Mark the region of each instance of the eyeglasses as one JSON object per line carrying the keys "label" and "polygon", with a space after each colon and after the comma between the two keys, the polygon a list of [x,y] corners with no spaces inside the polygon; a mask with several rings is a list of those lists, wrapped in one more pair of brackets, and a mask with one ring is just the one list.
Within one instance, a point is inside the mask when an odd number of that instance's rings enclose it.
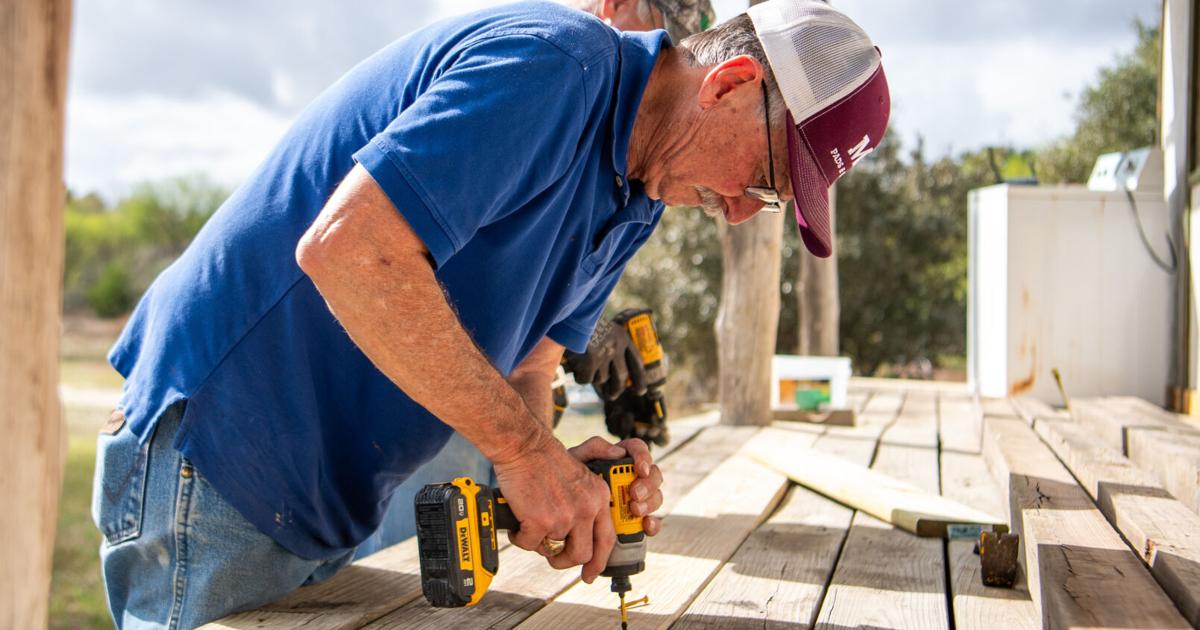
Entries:
{"label": "eyeglasses", "polygon": [[745,194],[764,203],[762,210],[771,213],[778,213],[782,211],[782,205],[776,185],[773,164],[773,153],[771,140],[770,125],[769,99],[765,79],[761,83],[764,102],[764,107],[767,138],[769,177],[769,186],[765,187],[759,186],[749,186],[745,188]]}

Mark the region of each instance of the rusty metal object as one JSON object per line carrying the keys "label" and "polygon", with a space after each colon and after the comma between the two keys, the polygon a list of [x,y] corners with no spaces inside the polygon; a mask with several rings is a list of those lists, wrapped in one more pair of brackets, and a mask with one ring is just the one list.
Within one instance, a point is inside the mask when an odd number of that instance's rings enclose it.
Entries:
{"label": "rusty metal object", "polygon": [[982,582],[985,586],[1007,588],[1011,588],[1016,580],[1018,568],[1018,560],[1019,538],[1017,534],[982,531],[979,538],[978,551],[980,558]]}

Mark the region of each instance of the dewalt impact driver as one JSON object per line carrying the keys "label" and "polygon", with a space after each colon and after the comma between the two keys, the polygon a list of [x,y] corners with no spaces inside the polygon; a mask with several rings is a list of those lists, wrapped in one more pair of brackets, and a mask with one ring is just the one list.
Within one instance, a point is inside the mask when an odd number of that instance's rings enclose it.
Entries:
{"label": "dewalt impact driver", "polygon": [[[499,490],[463,477],[451,482],[427,485],[414,497],[422,590],[426,599],[435,607],[473,606],[482,599],[498,569],[497,530],[518,531],[520,526]],[[611,590],[619,595],[623,624],[626,610],[625,594],[631,589],[630,577],[644,570],[646,542],[641,518],[630,511],[631,485],[636,478],[631,457],[614,460],[595,460],[586,463],[589,469],[603,478],[610,490],[610,511],[617,539],[602,575],[612,579]]]}

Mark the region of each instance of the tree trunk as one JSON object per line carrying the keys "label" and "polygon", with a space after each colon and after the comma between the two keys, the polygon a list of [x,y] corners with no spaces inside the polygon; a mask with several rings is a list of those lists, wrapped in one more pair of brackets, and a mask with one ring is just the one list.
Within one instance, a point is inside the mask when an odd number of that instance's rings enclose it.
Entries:
{"label": "tree trunk", "polygon": [[0,4],[0,436],[0,496],[5,501],[0,523],[0,628],[37,628],[46,626],[52,554],[64,453],[63,427],[57,388],[64,236],[63,135],[68,42],[71,7],[69,0],[8,0]]}
{"label": "tree trunk", "polygon": [[[805,251],[798,252],[798,268],[796,288],[798,331],[798,354],[813,356],[837,356],[839,352],[839,326],[840,306],[838,288],[836,238],[833,253],[829,258],[823,259],[812,256]],[[830,188],[830,213],[831,225],[836,225],[836,188]]]}
{"label": "tree trunk", "polygon": [[771,422],[770,388],[771,362],[775,349],[780,303],[780,280],[783,214],[760,213],[752,219],[738,226],[719,225],[723,254],[723,274],[721,304],[716,322],[719,351],[719,393],[722,424],[761,425]]}

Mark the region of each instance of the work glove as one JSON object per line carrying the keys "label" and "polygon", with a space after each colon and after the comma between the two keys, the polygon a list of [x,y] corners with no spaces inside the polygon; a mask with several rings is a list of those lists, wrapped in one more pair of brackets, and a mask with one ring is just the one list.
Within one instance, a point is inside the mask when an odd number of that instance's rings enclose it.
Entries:
{"label": "work glove", "polygon": [[665,446],[669,443],[669,434],[667,429],[665,405],[660,399],[659,404],[663,411],[662,418],[655,413],[654,402],[646,395],[638,395],[631,390],[627,390],[614,400],[604,402],[605,423],[609,432],[620,439],[638,438],[649,444]]}
{"label": "work glove", "polygon": [[613,401],[627,389],[638,396],[645,395],[647,388],[644,365],[624,326],[609,321],[599,323],[591,336],[586,352],[580,353],[568,351],[564,354],[564,364],[567,370],[573,372],[576,382],[582,384],[591,383],[604,401]]}

